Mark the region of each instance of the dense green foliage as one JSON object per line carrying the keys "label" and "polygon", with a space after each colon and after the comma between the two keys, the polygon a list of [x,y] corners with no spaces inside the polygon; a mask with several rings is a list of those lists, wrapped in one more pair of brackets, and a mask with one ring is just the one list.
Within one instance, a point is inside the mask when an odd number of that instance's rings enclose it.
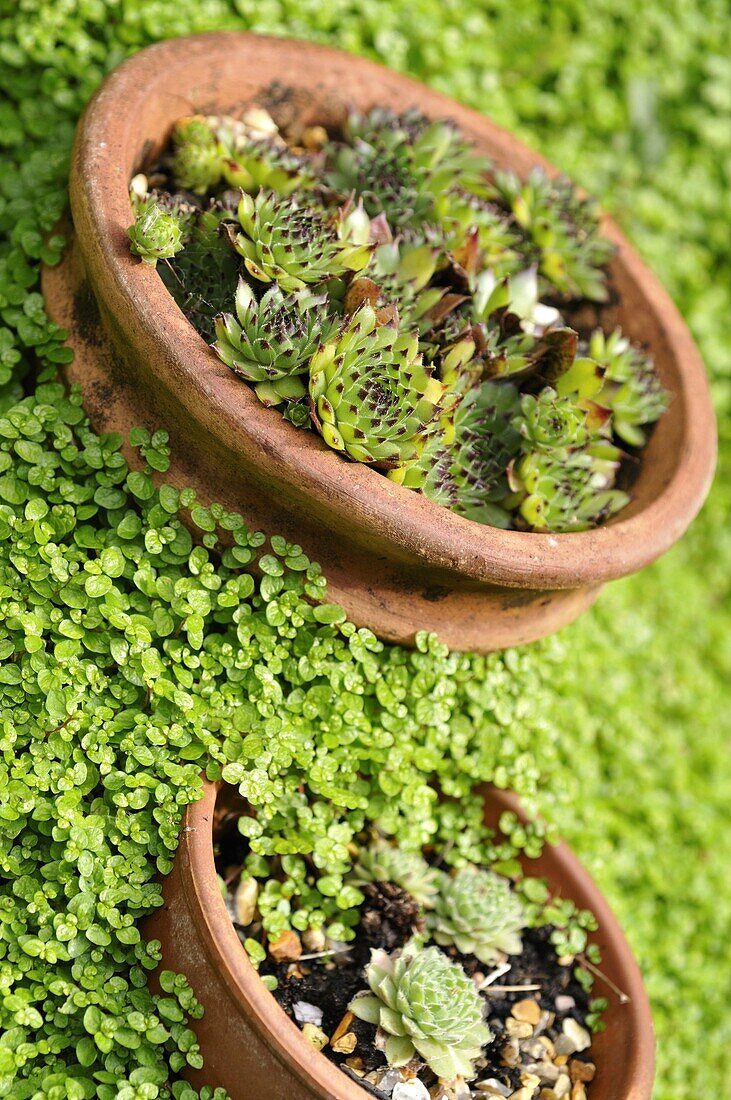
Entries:
{"label": "dense green foliage", "polygon": [[[13,583],[2,591],[4,626],[20,657],[3,663],[4,714],[0,857],[32,892],[24,913],[2,886],[1,1000],[0,1093],[17,1097],[86,1096],[90,1071],[106,1073],[106,1097],[128,1076],[123,1100],[154,1097],[168,1069],[197,1054],[183,1018],[191,995],[170,980],[167,998],[152,1003],[143,988],[144,966],[152,960],[125,920],[151,901],[149,851],[165,865],[182,805],[196,791],[197,762],[207,746],[193,726],[188,680],[205,674],[167,656],[164,613],[188,619],[195,640],[198,610],[173,606],[160,594],[155,646],[145,639],[152,596],[134,583],[132,562],[139,549],[193,584],[176,601],[205,589],[198,564],[170,561],[180,529],[135,492],[109,446],[80,431],[78,408],[45,390],[8,416],[37,357],[51,368],[67,355],[45,318],[37,286],[37,261],[59,255],[60,240],[43,241],[63,208],[66,167],[74,122],[100,78],[128,52],[160,37],[226,26],[313,37],[376,56],[439,86],[518,131],[612,206],[680,303],[705,353],[722,417],[722,457],[728,477],[731,358],[725,324],[731,304],[727,227],[731,218],[731,156],[727,123],[731,63],[722,49],[728,12],[722,0],[698,8],[686,0],[640,9],[626,2],[513,4],[383,0],[364,8],[347,0],[180,1],[4,0],[0,3],[0,318],[0,383],[6,424],[0,480],[4,509],[3,566]],[[728,989],[718,962],[731,933],[730,842],[726,819],[731,777],[727,747],[730,664],[727,606],[731,560],[729,489],[720,479],[705,513],[684,543],[642,576],[614,586],[591,613],[557,640],[507,661],[530,681],[526,697],[510,704],[539,714],[551,795],[572,794],[573,805],[551,807],[613,901],[647,974],[661,1046],[657,1100],[687,1100],[726,1081],[729,1038]],[[150,650],[163,654],[176,699],[154,693],[129,726],[130,702],[141,698]],[[58,1066],[78,1058],[77,1079],[11,1086],[15,1064],[23,1077],[59,1052]],[[120,897],[80,887],[108,864],[128,880]],[[149,604],[116,627],[101,609],[114,609],[116,590]],[[58,919],[60,891],[73,883],[77,921]],[[46,1016],[51,1052],[39,1048],[38,1010]],[[53,491],[61,511],[48,518],[37,502]],[[538,693],[537,664],[547,667],[551,692]],[[145,528],[123,526],[128,500]],[[58,545],[74,545],[67,578]],[[48,799],[64,791],[54,829]],[[88,949],[72,962],[62,959],[72,942]],[[52,871],[34,891],[33,878],[50,859]],[[147,461],[157,469],[165,460],[150,442]],[[19,976],[35,1004],[10,991]],[[69,609],[59,593],[68,585],[79,596]],[[564,775],[556,777],[551,745],[557,745]],[[133,1011],[124,1029],[117,1026],[120,1005]],[[21,832],[17,813],[34,817],[33,827]],[[151,805],[149,791],[162,788],[162,801]],[[529,728],[511,721],[508,707],[505,730]],[[153,729],[158,707],[165,727]]]}

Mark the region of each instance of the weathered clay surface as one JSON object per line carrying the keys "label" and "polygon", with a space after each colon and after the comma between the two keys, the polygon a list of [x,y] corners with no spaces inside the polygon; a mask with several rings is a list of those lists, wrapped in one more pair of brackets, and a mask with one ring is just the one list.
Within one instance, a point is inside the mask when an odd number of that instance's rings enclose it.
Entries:
{"label": "weathered clay surface", "polygon": [[[216,786],[208,783],[202,800],[188,808],[173,872],[163,883],[165,906],[146,922],[145,935],[162,941],[163,967],[186,973],[206,1012],[196,1028],[205,1062],[204,1070],[188,1074],[195,1085],[224,1085],[234,1100],[365,1100],[367,1093],[310,1045],[262,984],[242,947],[227,912],[216,880],[212,841]],[[607,995],[606,1030],[592,1042],[592,1058],[598,1069],[590,1091],[591,1100],[650,1100],[654,1073],[654,1039],[649,1006],[637,965],[612,912],[594,883],[567,846],[548,847],[538,860],[524,860],[525,872],[547,878],[551,891],[595,912],[600,930],[591,938],[601,946],[603,972],[630,1000],[625,1004],[598,983],[597,995]],[[514,796],[489,788],[485,792],[485,816],[494,827],[504,809],[518,810]]]}
{"label": "weathered clay surface", "polygon": [[45,271],[44,288],[53,318],[68,328],[77,354],[67,376],[83,385],[87,408],[97,429],[124,430],[136,423],[170,429],[175,459],[168,480],[196,485],[201,497],[242,512],[253,526],[288,537],[321,563],[330,583],[330,598],[341,602],[352,619],[387,640],[410,643],[418,629],[435,630],[452,648],[486,650],[523,643],[557,630],[590,606],[604,582],[642,568],[670,547],[684,532],[707,494],[715,461],[715,423],[701,360],[686,327],[664,290],[609,221],[605,232],[619,246],[610,277],[621,302],[611,317],[630,337],[650,346],[673,403],[651,436],[629,505],[614,521],[595,531],[557,536],[503,531],[470,522],[332,452],[315,434],[299,431],[266,407],[210,351],[174,303],[155,270],[130,256],[126,230],[132,219],[127,189],[130,176],[163,146],[174,122],[189,111],[226,112],[254,100],[267,105],[279,122],[296,125],[339,119],[349,104],[364,108],[379,102],[400,109],[415,105],[431,116],[452,116],[479,148],[500,164],[525,172],[541,158],[489,120],[410,79],[365,60],[311,44],[236,33],[220,33],[158,43],[127,61],[108,78],[86,111],[77,131],[71,177],[74,242],[61,266]]}

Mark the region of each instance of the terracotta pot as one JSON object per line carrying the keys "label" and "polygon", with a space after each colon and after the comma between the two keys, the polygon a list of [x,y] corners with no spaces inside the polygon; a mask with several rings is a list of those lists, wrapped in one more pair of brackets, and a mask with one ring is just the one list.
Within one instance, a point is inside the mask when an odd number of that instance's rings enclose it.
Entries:
{"label": "terracotta pot", "polygon": [[265,105],[282,125],[341,120],[347,107],[386,104],[398,110],[416,105],[429,116],[451,116],[478,148],[501,165],[524,173],[542,159],[483,116],[410,79],[364,59],[312,44],[237,33],[219,33],[167,41],[144,50],[122,64],[103,84],[78,126],[71,173],[71,206],[75,240],[62,265],[45,271],[44,290],[52,317],[69,330],[77,355],[67,375],[83,385],[86,406],[96,429],[125,431],[135,424],[171,429],[175,460],[168,480],[196,485],[200,495],[242,512],[253,527],[283,534],[322,564],[332,596],[357,624],[370,626],[383,639],[410,644],[417,630],[433,630],[453,648],[485,651],[532,640],[562,627],[590,605],[604,582],[639,570],[669,548],[684,532],[707,494],[715,459],[715,423],[701,360],[686,327],[664,290],[609,221],[605,232],[619,247],[610,275],[621,304],[605,318],[653,350],[662,380],[675,399],[648,444],[630,504],[613,522],[595,531],[557,536],[503,531],[468,521],[330,450],[316,434],[294,429],[222,365],[178,309],[155,270],[130,256],[126,231],[132,219],[127,184],[145,158],[161,150],[176,119],[190,112],[227,112],[253,100]]}
{"label": "terracotta pot", "polygon": [[[365,1100],[367,1093],[306,1041],[301,1033],[262,984],[240,942],[226,910],[216,879],[213,851],[213,817],[218,788],[206,782],[203,799],[188,808],[173,871],[163,882],[164,907],[146,921],[145,936],[162,941],[163,967],[185,973],[206,1012],[196,1028],[205,1062],[204,1070],[188,1074],[194,1085],[223,1085],[234,1100],[315,1100]],[[630,998],[624,1005],[610,991],[605,1031],[595,1038],[591,1051],[598,1070],[590,1092],[590,1100],[650,1100],[654,1070],[654,1040],[650,1011],[639,970],[613,914],[592,879],[565,845],[547,848],[538,860],[524,860],[526,873],[545,877],[553,894],[572,898],[579,905],[595,912],[600,930],[591,938],[602,947],[602,972]],[[519,809],[513,795],[486,788],[485,819],[493,827],[504,809]],[[597,996],[606,992],[597,986]]]}

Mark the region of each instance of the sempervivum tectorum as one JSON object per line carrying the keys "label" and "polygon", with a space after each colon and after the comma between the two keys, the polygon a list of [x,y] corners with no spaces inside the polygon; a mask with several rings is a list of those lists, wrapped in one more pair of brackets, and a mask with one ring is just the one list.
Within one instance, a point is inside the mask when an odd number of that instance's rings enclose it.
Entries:
{"label": "sempervivum tectorum", "polygon": [[284,195],[288,195],[299,189],[310,187],[313,179],[306,159],[290,150],[274,138],[250,140],[237,150],[235,156],[226,156],[222,162],[222,174],[228,184],[254,194],[263,188]]}
{"label": "sempervivum tectorum", "polygon": [[524,182],[512,172],[497,172],[493,173],[494,197],[510,211],[524,238],[524,246],[515,246],[529,262],[536,262],[545,284],[565,297],[583,297],[602,302],[607,296],[604,268],[613,255],[614,246],[599,234],[600,224],[598,205],[593,199],[581,195],[566,177],[550,178],[542,168],[535,168]]}
{"label": "sempervivum tectorum", "polygon": [[326,296],[304,291],[287,296],[276,286],[270,288],[258,303],[251,286],[240,278],[235,298],[236,316],[225,314],[217,318],[215,325],[216,339],[213,348],[224,363],[245,380],[253,384],[258,396],[266,405],[275,405],[286,399],[296,399],[304,396],[306,389],[302,376],[315,349],[332,331],[335,323],[327,315]]}
{"label": "sempervivum tectorum", "polygon": [[612,413],[612,427],[619,437],[631,446],[642,446],[645,441],[644,427],[658,420],[667,407],[669,398],[658,377],[651,359],[631,343],[617,328],[608,337],[599,329],[591,335],[588,352],[590,357],[604,369],[603,385],[596,399],[597,403],[610,409]]}
{"label": "sempervivum tectorum", "polygon": [[[535,530],[550,530],[560,532],[585,530],[608,518],[628,502],[627,494],[613,488],[622,453],[606,437],[609,412],[591,400],[577,399],[577,395],[561,396],[548,386],[538,396],[524,395],[521,400],[521,414],[512,422],[522,436],[521,455],[508,466],[508,478],[513,497],[507,501],[518,510],[524,524]],[[586,364],[591,368],[596,365],[590,360],[578,360],[557,384],[569,379]],[[596,374],[590,371],[586,377],[593,387],[597,383]]]}
{"label": "sempervivum tectorum", "polygon": [[203,116],[197,115],[179,120],[173,132],[174,153],[172,163],[173,176],[178,187],[191,192],[202,195],[216,186],[222,178],[222,159],[227,151],[215,134],[208,119]]}
{"label": "sempervivum tectorum", "polygon": [[311,359],[309,388],[313,423],[330,447],[346,453],[352,459],[388,470],[412,460],[418,455],[421,442],[437,414],[445,389],[422,362],[416,334],[401,334],[391,325],[378,326],[375,309],[364,304],[338,333],[322,344]]}
{"label": "sempervivum tectorum", "polygon": [[265,283],[276,282],[286,291],[298,291],[308,285],[320,283],[362,269],[368,262],[372,249],[370,245],[358,244],[339,236],[337,222],[311,205],[301,206],[293,199],[262,191],[255,198],[243,192],[237,209],[241,232],[232,232],[232,244],[243,257],[246,268],[253,277]]}
{"label": "sempervivum tectorum", "polygon": [[385,1055],[390,1065],[397,1067],[405,1065],[418,1055],[438,1077],[448,1082],[458,1077],[469,1079],[475,1076],[474,1063],[493,1036],[483,1020],[482,1002],[475,985],[461,967],[452,962],[436,947],[422,948],[413,941],[400,952],[390,955],[381,950],[374,951],[365,973],[371,992],[358,994],[348,1007],[358,1018],[378,1026],[385,1035]]}
{"label": "sempervivum tectorum", "polygon": [[522,952],[521,932],[526,925],[526,916],[521,902],[512,890],[508,879],[491,872],[467,864],[451,878],[445,876],[436,907],[429,917],[429,928],[434,941],[445,946],[454,946],[460,953],[475,955],[481,962],[489,964],[499,959],[502,954],[514,955]]}
{"label": "sempervivum tectorum", "polygon": [[519,396],[515,386],[487,381],[468,393],[459,406],[455,415],[453,438],[447,437],[433,455],[433,462],[427,469],[422,488],[424,495],[451,508],[459,514],[474,521],[504,528],[510,526],[510,515],[501,504],[508,490],[506,469],[519,451],[521,437],[511,423],[519,407]]}
{"label": "sempervivum tectorum", "polygon": [[622,453],[607,440],[596,440],[573,452],[560,451],[556,454],[540,449],[530,451],[508,469],[508,479],[522,525],[536,531],[549,531],[563,533],[590,529],[609,518],[629,502],[628,494],[613,487]]}
{"label": "sempervivum tectorum", "polygon": [[131,252],[146,263],[155,266],[158,261],[173,258],[184,246],[184,230],[186,219],[182,218],[173,210],[165,210],[151,197],[139,203],[134,222],[128,231]]}
{"label": "sempervivum tectorum", "polygon": [[431,908],[434,904],[439,888],[439,872],[428,864],[426,860],[417,852],[406,851],[381,839],[361,850],[349,881],[356,886],[370,882],[390,882],[400,887],[425,908]]}
{"label": "sempervivum tectorum", "polygon": [[486,169],[486,162],[478,158],[458,130],[447,120],[432,121],[414,110],[398,115],[388,109],[376,108],[365,115],[352,115],[347,126],[350,143],[337,147],[326,172],[327,182],[344,196],[353,191],[363,199],[366,210],[372,216],[384,213],[392,227],[402,229],[440,221],[434,209],[434,201],[458,176],[465,187],[477,182]]}

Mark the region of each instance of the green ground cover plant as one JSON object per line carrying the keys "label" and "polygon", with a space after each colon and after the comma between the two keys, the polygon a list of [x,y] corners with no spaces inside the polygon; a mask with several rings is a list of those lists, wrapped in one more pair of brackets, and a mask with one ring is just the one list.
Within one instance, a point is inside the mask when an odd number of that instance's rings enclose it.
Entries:
{"label": "green ground cover plant", "polygon": [[[146,475],[128,473],[113,441],[89,433],[76,399],[63,396],[51,379],[68,353],[44,313],[37,266],[59,256],[63,241],[49,236],[63,207],[69,148],[76,118],[103,75],[129,52],[161,37],[223,27],[296,34],[372,55],[445,89],[515,130],[605,200],[677,298],[706,356],[720,415],[723,471],[728,476],[731,357],[725,329],[731,298],[727,229],[731,216],[731,159],[727,123],[731,62],[721,50],[727,12],[720,0],[698,9],[684,0],[640,11],[624,1],[511,4],[372,3],[201,2],[0,2],[0,359],[3,709],[0,820],[0,1024],[0,1094],[13,1097],[149,1097],[164,1094],[185,1060],[195,1065],[194,1001],[182,978],[166,977],[163,997],[152,999],[144,985],[155,951],[139,942],[133,920],[153,902],[152,875],[169,864],[182,808],[197,792],[200,761],[226,754],[216,729],[198,730],[195,709],[215,697],[227,631],[246,631],[250,617],[266,620],[264,659],[243,674],[256,679],[263,720],[292,649],[290,614],[303,603],[296,586],[323,584],[315,571],[293,569],[294,587],[272,598],[248,590],[247,555],[262,550],[240,529],[239,556],[221,575],[208,567],[208,551],[191,549],[174,515],[180,502],[152,491]],[[511,780],[540,798],[608,893],[645,970],[659,1037],[657,1100],[683,1100],[725,1086],[731,1025],[719,949],[731,936],[728,718],[731,663],[727,612],[731,558],[729,488],[722,475],[701,518],[685,542],[644,575],[615,585],[586,617],[551,642],[489,660],[485,687],[496,738],[500,730]],[[410,657],[393,650],[387,660],[419,677],[418,662],[446,663],[452,706],[461,706],[475,664],[433,651]],[[137,438],[153,471],[165,467],[167,440]],[[214,521],[237,522],[202,510],[197,517],[208,541]],[[308,624],[323,638],[343,636],[336,623]],[[540,774],[527,752],[539,745]],[[364,642],[363,667],[375,656]]]}

